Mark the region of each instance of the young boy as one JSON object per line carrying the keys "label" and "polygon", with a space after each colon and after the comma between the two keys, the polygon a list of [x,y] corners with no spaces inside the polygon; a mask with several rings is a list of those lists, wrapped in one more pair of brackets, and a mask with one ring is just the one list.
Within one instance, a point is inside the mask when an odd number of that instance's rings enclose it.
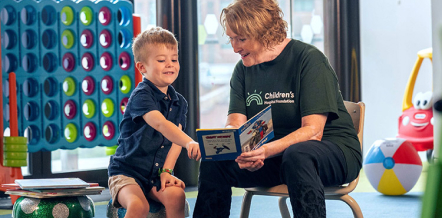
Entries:
{"label": "young boy", "polygon": [[185,185],[181,180],[173,176],[173,169],[182,147],[186,147],[189,158],[199,160],[201,156],[198,144],[182,131],[186,123],[187,103],[183,96],[176,92],[171,85],[178,76],[180,66],[178,60],[178,45],[177,41],[172,33],[160,27],[155,27],[140,34],[134,39],[132,47],[136,66],[144,78],[132,92],[120,125],[120,135],[116,152],[110,159],[109,170],[109,187],[113,202],[115,207],[123,207],[127,209],[126,218],[133,217],[138,218],[147,216],[149,212],[148,199],[160,202],[165,206],[167,217],[184,217],[185,197],[184,189]]}

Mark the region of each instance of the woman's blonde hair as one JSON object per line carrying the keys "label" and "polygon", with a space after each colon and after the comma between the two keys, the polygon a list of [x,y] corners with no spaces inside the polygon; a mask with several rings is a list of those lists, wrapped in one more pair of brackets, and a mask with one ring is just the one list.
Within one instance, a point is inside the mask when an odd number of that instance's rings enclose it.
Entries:
{"label": "woman's blonde hair", "polygon": [[266,47],[270,48],[277,44],[281,43],[287,36],[287,28],[288,30],[287,22],[283,20],[283,13],[276,0],[236,0],[222,10],[220,17],[221,24],[225,32],[227,26],[236,34],[248,38],[252,38],[256,40]]}
{"label": "woman's blonde hair", "polygon": [[178,43],[174,35],[169,31],[160,27],[154,27],[140,33],[133,41],[132,49],[134,57],[134,62],[141,62],[146,60],[149,49],[144,46],[151,45],[163,45],[169,49],[173,49],[177,47]]}

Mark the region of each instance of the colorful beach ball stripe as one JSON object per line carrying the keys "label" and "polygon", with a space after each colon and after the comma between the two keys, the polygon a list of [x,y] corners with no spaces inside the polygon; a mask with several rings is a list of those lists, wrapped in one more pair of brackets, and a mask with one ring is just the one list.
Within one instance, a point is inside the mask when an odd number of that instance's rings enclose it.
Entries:
{"label": "colorful beach ball stripe", "polygon": [[378,191],[387,195],[401,195],[406,193],[413,188],[420,176],[422,169],[422,162],[417,152],[410,142],[399,138],[392,138],[394,139],[377,140],[372,146],[366,156],[364,163],[364,170],[372,186]]}

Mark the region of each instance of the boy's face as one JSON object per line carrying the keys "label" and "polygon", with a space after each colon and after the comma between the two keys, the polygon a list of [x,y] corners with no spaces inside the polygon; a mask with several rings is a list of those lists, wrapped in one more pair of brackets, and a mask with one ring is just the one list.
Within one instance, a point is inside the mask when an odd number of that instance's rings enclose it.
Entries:
{"label": "boy's face", "polygon": [[168,85],[172,84],[177,78],[179,73],[180,67],[178,60],[178,48],[175,46],[172,50],[164,45],[148,45],[145,49],[150,49],[146,53],[146,59],[141,62],[137,62],[137,67],[145,78],[152,82],[157,88],[166,93]]}

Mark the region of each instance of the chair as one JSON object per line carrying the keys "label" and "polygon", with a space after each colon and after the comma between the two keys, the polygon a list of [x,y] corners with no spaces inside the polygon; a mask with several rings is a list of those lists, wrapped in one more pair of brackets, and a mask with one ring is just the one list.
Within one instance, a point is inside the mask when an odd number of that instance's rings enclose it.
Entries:
{"label": "chair", "polygon": [[[240,214],[240,218],[248,218],[250,209],[251,200],[254,195],[280,196],[279,201],[279,205],[281,216],[284,218],[290,218],[290,214],[286,204],[286,200],[289,196],[287,186],[284,184],[280,185],[268,188],[269,187],[263,187],[245,188],[245,193],[243,198],[241,210]],[[358,177],[350,183],[334,187],[324,187],[325,200],[340,200],[345,202],[352,210],[354,217],[358,218],[362,218],[363,216],[362,212],[357,202],[350,196],[347,194],[354,190],[357,184],[359,179],[359,174]],[[365,104],[362,102],[357,103],[346,101],[344,101],[345,106],[351,117],[359,139],[361,143],[361,151],[362,149],[363,133],[365,109]]]}

